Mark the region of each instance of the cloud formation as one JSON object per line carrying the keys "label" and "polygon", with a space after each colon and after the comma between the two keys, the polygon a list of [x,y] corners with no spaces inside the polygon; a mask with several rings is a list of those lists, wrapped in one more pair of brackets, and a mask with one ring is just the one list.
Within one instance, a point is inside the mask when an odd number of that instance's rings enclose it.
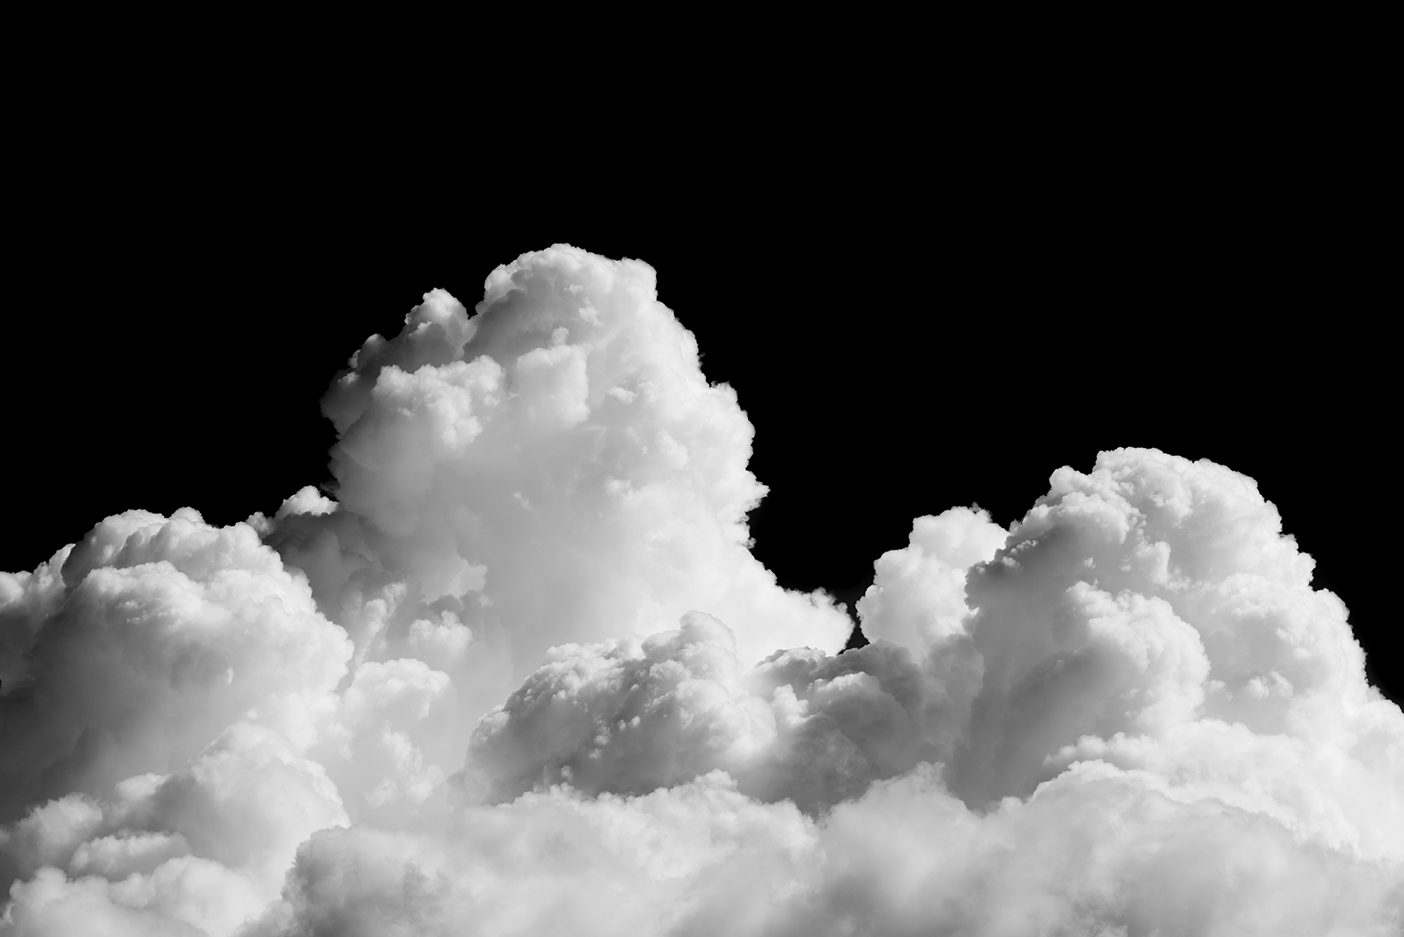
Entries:
{"label": "cloud formation", "polygon": [[9,890],[0,935],[139,934],[233,937],[561,933],[675,935],[1037,934],[1398,935],[1404,927],[1404,714],[1370,686],[1341,600],[1311,586],[1312,565],[1250,478],[1148,449],[1103,452],[1088,473],[1062,468],[1026,516],[1006,529],[975,507],[915,519],[908,545],[876,558],[874,583],[856,606],[869,646],[838,655],[851,623],[826,595],[789,592],[750,554],[746,515],[766,491],[747,469],[753,431],[731,390],[704,378],[693,338],[657,299],[652,269],[557,245],[494,271],[473,313],[442,290],[427,294],[396,337],[368,339],[322,402],[340,437],[332,455],[335,499],[305,487],[270,515],[217,529],[194,512],[117,514],[31,572],[0,576],[0,873]]}

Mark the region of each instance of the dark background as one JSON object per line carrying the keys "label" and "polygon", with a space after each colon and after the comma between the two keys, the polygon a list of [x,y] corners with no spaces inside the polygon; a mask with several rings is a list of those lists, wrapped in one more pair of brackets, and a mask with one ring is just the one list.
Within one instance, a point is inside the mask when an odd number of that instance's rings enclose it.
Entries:
{"label": "dark background", "polygon": [[1030,506],[1060,464],[1089,470],[1099,449],[1136,444],[1223,463],[1254,478],[1317,565],[1317,583],[1343,596],[1377,684],[1404,700],[1389,579],[1399,498],[1394,443],[1396,354],[1384,322],[1399,307],[1388,244],[1385,159],[1372,115],[1301,94],[1276,107],[1248,94],[1209,111],[1166,98],[1073,106],[1031,87],[1005,107],[958,113],[938,101],[872,99],[794,108],[777,99],[722,133],[710,111],[664,135],[634,134],[602,117],[524,116],[451,134],[324,126],[320,110],[206,118],[169,110],[135,115],[98,102],[37,123],[21,144],[26,166],[6,213],[10,289],[3,336],[5,523],[0,569],[29,569],[107,514],[136,506],[164,512],[189,504],[219,524],[271,509],[301,485],[326,481],[331,429],[317,411],[321,391],[368,334],[394,331],[424,291],[440,285],[471,306],[493,266],[558,240],[657,268],[661,298],[698,337],[709,378],[732,383],[757,430],[753,469],[772,493],[752,517],[757,554],[788,587],[827,589],[849,602],[862,593],[878,554],[904,544],[913,516],[977,502],[1006,525]]}

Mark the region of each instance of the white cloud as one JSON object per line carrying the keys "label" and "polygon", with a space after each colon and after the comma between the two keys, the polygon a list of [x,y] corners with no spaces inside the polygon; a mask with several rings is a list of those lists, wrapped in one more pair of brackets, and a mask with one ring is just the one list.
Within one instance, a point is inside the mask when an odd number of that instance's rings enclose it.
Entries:
{"label": "white cloud", "polygon": [[0,746],[6,753],[0,775],[0,817],[9,818],[42,793],[78,791],[98,794],[129,775],[180,770],[230,724],[250,714],[303,746],[312,739],[319,710],[329,705],[351,649],[344,632],[318,613],[304,579],[286,570],[277,556],[246,524],[214,529],[188,508],[168,519],[138,510],[106,519],[78,544],[26,579],[0,613],[21,638],[5,655],[5,720],[0,725]]}
{"label": "white cloud", "polygon": [[785,591],[750,553],[745,517],[765,491],[747,469],[753,431],[730,388],[706,382],[693,338],[656,299],[652,269],[557,246],[494,271],[474,314],[442,290],[428,294],[396,338],[368,340],[323,402],[337,430],[335,500],[305,487],[269,516],[218,529],[187,508],[168,518],[136,510],[107,519],[33,572],[0,576],[0,878],[11,884],[0,937],[81,933],[250,937],[547,933],[677,935],[1024,934],[1396,935],[1404,931],[1404,713],[1369,687],[1342,601],[1311,586],[1312,567],[1250,478],[1148,449],[1104,452],[1089,473],[1060,469],[1029,513],[1006,531],[972,507],[916,519],[908,545],[880,556],[858,612],[872,645],[836,655],[850,622],[826,597]]}
{"label": "white cloud", "polygon": [[[696,342],[657,298],[653,269],[635,261],[613,262],[561,245],[494,271],[474,315],[441,290],[429,293],[396,339],[369,341],[323,401],[341,436],[332,456],[340,511],[287,524],[284,554],[307,569],[323,606],[355,621],[393,585],[400,588],[387,620],[367,621],[356,637],[380,657],[404,654],[404,629],[433,612],[452,611],[486,646],[504,650],[503,672],[520,680],[553,644],[647,634],[670,626],[694,607],[724,618],[735,632],[744,658],[752,662],[780,647],[808,644],[836,651],[847,637],[850,623],[825,599],[783,591],[749,552],[746,513],[765,492],[747,469],[753,431],[729,386],[709,384],[700,370]],[[340,549],[341,565],[304,556],[325,549],[329,536]]]}
{"label": "white cloud", "polygon": [[1004,543],[1008,532],[992,522],[986,512],[957,506],[935,517],[916,518],[907,548],[887,552],[877,559],[875,580],[857,604],[864,633],[870,640],[885,640],[921,652],[963,632],[963,622],[969,611],[965,600],[966,572],[974,565],[990,560]]}
{"label": "white cloud", "polygon": [[[0,847],[17,882],[11,888],[12,903],[0,933],[99,933],[105,925],[114,933],[189,933],[227,936],[260,914],[276,898],[298,845],[315,831],[348,822],[336,790],[321,766],[300,756],[282,735],[264,726],[240,723],[231,726],[184,771],[171,776],[141,775],[118,784],[104,800],[74,794],[40,806],[0,834]],[[75,921],[87,921],[89,930],[73,930]]]}

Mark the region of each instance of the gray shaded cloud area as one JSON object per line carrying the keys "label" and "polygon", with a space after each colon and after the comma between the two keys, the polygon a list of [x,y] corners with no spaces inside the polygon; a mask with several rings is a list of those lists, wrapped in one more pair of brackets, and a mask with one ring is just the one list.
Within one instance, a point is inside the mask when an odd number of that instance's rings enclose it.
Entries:
{"label": "gray shaded cloud area", "polygon": [[[753,430],[732,389],[706,381],[693,337],[657,298],[653,269],[559,245],[492,271],[473,311],[442,290],[428,293],[395,337],[368,339],[322,401],[339,437],[331,456],[335,498],[305,487],[272,513],[221,529],[193,510],[113,515],[32,571],[0,576],[0,876],[8,888],[3,937],[409,937],[413,935],[980,935],[1313,935],[1395,937],[1404,932],[1404,713],[1369,685],[1342,599],[1312,587],[1313,564],[1249,477],[1154,450],[1113,450],[1052,474],[1047,492],[1007,529],[973,506],[915,519],[907,546],[875,558],[874,582],[855,609],[871,645],[839,654],[853,622],[830,596],[786,591],[751,553],[746,516],[766,492],[749,470]],[[940,424],[919,422],[912,435],[941,459]]]}

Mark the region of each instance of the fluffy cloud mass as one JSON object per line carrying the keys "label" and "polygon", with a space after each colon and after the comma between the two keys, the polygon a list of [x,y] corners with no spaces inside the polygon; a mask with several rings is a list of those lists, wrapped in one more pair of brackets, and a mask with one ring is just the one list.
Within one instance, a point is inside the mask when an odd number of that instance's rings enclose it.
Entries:
{"label": "fluffy cloud mass", "polygon": [[1404,933],[1404,714],[1370,686],[1340,598],[1311,587],[1312,566],[1250,478],[1148,449],[1102,452],[1088,473],[1062,468],[1026,515],[1006,529],[975,507],[915,519],[907,546],[882,555],[856,613],[872,644],[838,654],[853,623],[827,595],[786,591],[751,553],[746,516],[766,491],[748,469],[753,430],[731,389],[705,380],[693,337],[657,299],[652,269],[558,245],[493,271],[473,312],[443,291],[428,293],[396,337],[368,339],[322,401],[340,439],[332,454],[335,500],[306,487],[271,514],[219,529],[192,510],[114,515],[30,573],[0,574],[0,876],[8,890],[0,935],[181,935],[187,937],[381,937],[385,935],[1171,935],[1379,935]]}

